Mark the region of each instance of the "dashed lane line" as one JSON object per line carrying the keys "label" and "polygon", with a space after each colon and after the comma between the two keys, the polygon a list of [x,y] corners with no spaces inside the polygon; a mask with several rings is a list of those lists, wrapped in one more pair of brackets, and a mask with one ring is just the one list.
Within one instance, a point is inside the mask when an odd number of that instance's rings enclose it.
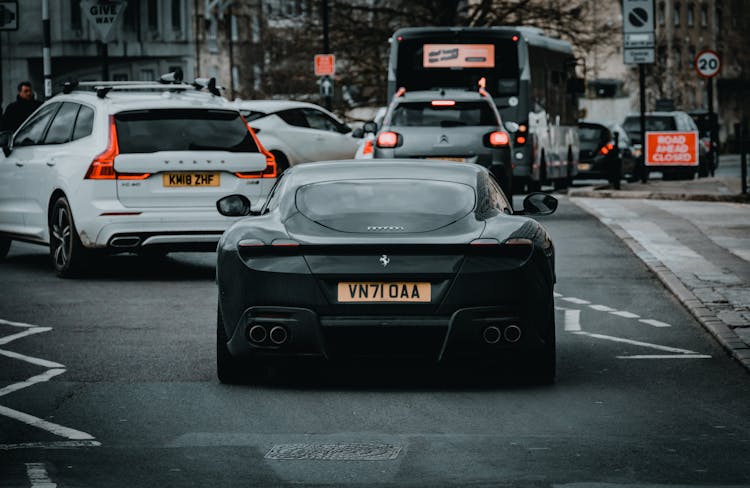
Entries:
{"label": "dashed lane line", "polygon": [[639,322],[647,324],[656,327],[670,327],[671,325],[667,323],[652,319],[640,319]]}
{"label": "dashed lane line", "polygon": [[43,463],[25,463],[27,470],[27,475],[31,484],[31,488],[57,488],[57,484],[53,482],[49,477],[46,467]]}
{"label": "dashed lane line", "polygon": [[554,291],[553,296],[567,302],[579,305],[586,305],[590,308],[596,311],[609,313],[616,316],[629,319],[638,319],[639,322],[656,327],[671,327],[671,324],[653,319],[642,319],[640,315],[629,311],[619,310],[603,304],[594,304],[590,301],[576,297],[571,297],[565,296]]}
{"label": "dashed lane line", "polygon": [[698,354],[674,354],[672,355],[643,355],[621,356],[615,356],[619,359],[709,359],[712,357],[710,355]]}
{"label": "dashed lane line", "polygon": [[72,441],[37,442],[33,442],[10,444],[0,444],[0,451],[5,451],[27,449],[41,449],[45,450],[66,449],[70,449],[86,447],[97,447],[102,446],[100,442],[93,440],[78,440]]}
{"label": "dashed lane line", "polygon": [[623,338],[601,334],[582,331],[573,333],[579,335],[583,335],[594,338],[616,342],[625,343],[638,346],[650,348],[667,352],[670,352],[682,354],[699,354],[694,351],[674,347],[655,344]]}

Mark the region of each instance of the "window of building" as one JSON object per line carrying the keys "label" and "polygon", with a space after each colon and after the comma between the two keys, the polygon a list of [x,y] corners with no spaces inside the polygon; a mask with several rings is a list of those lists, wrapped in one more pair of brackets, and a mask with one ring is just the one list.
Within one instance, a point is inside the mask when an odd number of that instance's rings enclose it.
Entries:
{"label": "window of building", "polygon": [[694,23],[694,7],[692,4],[688,6],[687,11],[687,26],[689,27],[693,27]]}
{"label": "window of building", "polygon": [[155,1],[147,1],[147,22],[148,28],[152,31],[159,31],[159,13],[158,8],[159,2]]}
{"label": "window of building", "polygon": [[130,32],[136,32],[140,23],[140,4],[137,0],[128,2],[123,15],[124,15],[123,23],[124,25],[124,30]]}
{"label": "window of building", "polygon": [[182,0],[172,0],[171,5],[171,20],[172,30],[180,32],[183,30],[182,11]]}
{"label": "window of building", "polygon": [[152,69],[141,69],[140,72],[140,80],[143,81],[154,81],[155,79],[155,71]]}
{"label": "window of building", "polygon": [[70,10],[71,28],[78,31],[82,30],[82,23],[81,0],[70,0]]}
{"label": "window of building", "polygon": [[707,27],[708,25],[708,7],[704,4],[702,4],[700,10],[700,21],[701,27]]}
{"label": "window of building", "polygon": [[674,59],[675,67],[681,68],[682,64],[682,52],[680,47],[677,45],[674,49]]}
{"label": "window of building", "polygon": [[690,67],[691,66],[696,56],[696,49],[694,45],[689,45],[688,50],[689,59],[687,59],[687,63]]}
{"label": "window of building", "polygon": [[237,16],[233,15],[231,15],[230,22],[231,42],[238,42],[239,40],[238,25],[238,21]]}
{"label": "window of building", "polygon": [[679,2],[674,4],[673,17],[673,24],[676,28],[680,26],[680,14],[681,14],[680,10],[680,6]]}
{"label": "window of building", "polygon": [[665,5],[662,1],[658,6],[657,15],[657,21],[659,26],[664,26],[665,24]]}

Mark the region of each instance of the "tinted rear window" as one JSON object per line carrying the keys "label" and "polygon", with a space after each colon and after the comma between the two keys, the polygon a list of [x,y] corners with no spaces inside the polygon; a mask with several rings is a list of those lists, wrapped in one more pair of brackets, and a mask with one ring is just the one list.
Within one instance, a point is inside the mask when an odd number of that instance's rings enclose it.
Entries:
{"label": "tinted rear window", "polygon": [[433,106],[431,102],[404,102],[395,107],[391,116],[390,125],[395,126],[447,127],[468,126],[495,126],[499,123],[488,102],[457,102],[452,106]]}
{"label": "tinted rear window", "polygon": [[217,150],[235,152],[259,152],[258,147],[241,118],[239,112],[219,110],[169,109],[122,112],[115,116],[118,142],[121,153],[146,153],[162,151]]}
{"label": "tinted rear window", "polygon": [[328,227],[347,232],[364,232],[367,226],[403,226],[406,232],[422,232],[448,225],[471,212],[475,204],[475,193],[473,188],[465,184],[433,180],[380,179],[376,180],[352,180],[316,183],[300,187],[296,193],[296,205],[299,211],[308,218]]}
{"label": "tinted rear window", "polygon": [[[646,131],[671,131],[676,130],[676,126],[674,117],[668,116],[646,116]],[[640,118],[637,116],[626,118],[622,128],[631,133],[635,133],[640,132]]]}
{"label": "tinted rear window", "polygon": [[608,130],[601,127],[591,126],[580,126],[578,131],[580,140],[585,141],[597,141],[597,142],[606,138],[608,134]]}

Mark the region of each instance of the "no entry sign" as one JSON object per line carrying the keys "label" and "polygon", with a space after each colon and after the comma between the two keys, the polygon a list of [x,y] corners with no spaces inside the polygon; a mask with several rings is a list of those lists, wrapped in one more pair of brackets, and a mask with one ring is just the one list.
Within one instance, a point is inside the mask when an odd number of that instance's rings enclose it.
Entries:
{"label": "no entry sign", "polygon": [[646,132],[646,157],[645,164],[648,166],[697,166],[699,162],[698,159],[698,132]]}

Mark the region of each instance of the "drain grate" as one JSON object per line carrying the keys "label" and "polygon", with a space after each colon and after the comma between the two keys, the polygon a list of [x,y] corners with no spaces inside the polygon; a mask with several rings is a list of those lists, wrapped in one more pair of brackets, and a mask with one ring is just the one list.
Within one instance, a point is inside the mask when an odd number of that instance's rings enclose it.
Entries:
{"label": "drain grate", "polygon": [[342,444],[279,444],[272,447],[265,455],[265,459],[286,460],[317,460],[370,461],[393,460],[400,454],[401,447],[388,444],[364,443],[344,443]]}

